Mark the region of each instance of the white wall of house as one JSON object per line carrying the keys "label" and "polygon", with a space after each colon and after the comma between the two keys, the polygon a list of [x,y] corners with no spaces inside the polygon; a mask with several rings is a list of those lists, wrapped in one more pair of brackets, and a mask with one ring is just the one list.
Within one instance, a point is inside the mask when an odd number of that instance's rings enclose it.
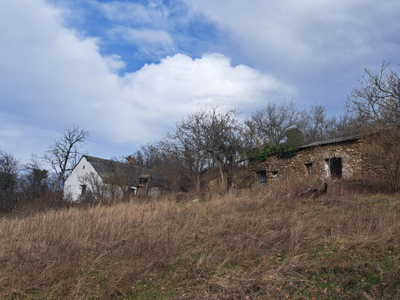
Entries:
{"label": "white wall of house", "polygon": [[[82,157],[78,164],[71,173],[67,179],[64,184],[63,195],[64,199],[75,201],[79,201],[83,191],[85,183],[83,180],[86,176],[90,176],[91,172],[97,179],[102,185],[102,180],[93,167],[86,159],[85,157]],[[86,191],[90,191],[90,184],[86,183]]]}

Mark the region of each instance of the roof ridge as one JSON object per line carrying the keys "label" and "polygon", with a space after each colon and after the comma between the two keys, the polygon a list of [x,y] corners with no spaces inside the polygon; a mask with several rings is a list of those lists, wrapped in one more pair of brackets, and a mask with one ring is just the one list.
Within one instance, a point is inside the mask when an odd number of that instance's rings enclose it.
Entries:
{"label": "roof ridge", "polygon": [[332,144],[342,142],[360,139],[361,137],[361,135],[351,135],[353,136],[340,137],[336,138],[328,139],[317,141],[299,146],[298,148],[300,149],[305,148],[317,146],[328,144]]}

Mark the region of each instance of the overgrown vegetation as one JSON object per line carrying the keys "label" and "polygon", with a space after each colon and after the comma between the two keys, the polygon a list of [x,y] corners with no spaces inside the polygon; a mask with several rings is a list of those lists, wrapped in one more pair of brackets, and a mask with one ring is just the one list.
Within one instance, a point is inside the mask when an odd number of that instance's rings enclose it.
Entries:
{"label": "overgrown vegetation", "polygon": [[254,149],[246,152],[249,159],[249,162],[252,163],[256,161],[258,162],[262,162],[266,160],[269,156],[274,155],[275,155],[280,158],[289,158],[294,156],[298,154],[298,149],[297,147],[289,146],[285,144],[281,144],[276,146],[271,146],[265,147],[261,149]]}
{"label": "overgrown vegetation", "polygon": [[380,71],[373,71],[366,69],[364,75],[360,80],[360,87],[354,89],[349,96],[347,103],[347,110],[357,114],[363,121],[363,131],[366,136],[365,143],[366,162],[369,168],[375,172],[386,185],[389,190],[396,192],[400,190],[400,154],[399,150],[400,144],[400,77],[397,70],[393,69],[387,63],[383,62]]}
{"label": "overgrown vegetation", "polygon": [[234,299],[394,299],[400,296],[399,274],[400,266],[400,195],[373,194],[359,185],[336,181],[322,198],[314,199],[301,198],[297,195],[304,188],[303,184],[287,184],[273,186],[269,189],[234,191],[221,195],[197,195],[198,202],[191,201],[194,197],[180,196],[179,200],[173,195],[157,200],[140,203],[131,202],[102,206],[67,207],[39,212],[15,212],[0,218],[0,299]]}

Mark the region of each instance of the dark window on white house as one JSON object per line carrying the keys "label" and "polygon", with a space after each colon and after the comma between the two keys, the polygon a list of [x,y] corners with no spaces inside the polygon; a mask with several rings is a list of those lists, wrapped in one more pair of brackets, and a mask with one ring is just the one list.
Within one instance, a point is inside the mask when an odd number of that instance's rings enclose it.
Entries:
{"label": "dark window on white house", "polygon": [[81,195],[86,195],[87,190],[87,186],[85,185],[81,185]]}

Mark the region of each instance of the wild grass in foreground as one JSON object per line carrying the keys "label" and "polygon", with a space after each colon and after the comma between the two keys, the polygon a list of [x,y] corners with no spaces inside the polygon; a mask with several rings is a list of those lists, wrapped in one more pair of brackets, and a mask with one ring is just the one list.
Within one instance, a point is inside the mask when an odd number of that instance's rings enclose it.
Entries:
{"label": "wild grass in foreground", "polygon": [[400,298],[400,195],[368,194],[354,194],[338,186],[319,199],[298,198],[295,187],[279,186],[269,189],[234,192],[198,202],[177,201],[171,197],[147,203],[122,203],[109,206],[96,206],[84,209],[75,207],[22,216],[14,215],[0,217],[0,299],[113,299],[293,299],[387,299]]}

